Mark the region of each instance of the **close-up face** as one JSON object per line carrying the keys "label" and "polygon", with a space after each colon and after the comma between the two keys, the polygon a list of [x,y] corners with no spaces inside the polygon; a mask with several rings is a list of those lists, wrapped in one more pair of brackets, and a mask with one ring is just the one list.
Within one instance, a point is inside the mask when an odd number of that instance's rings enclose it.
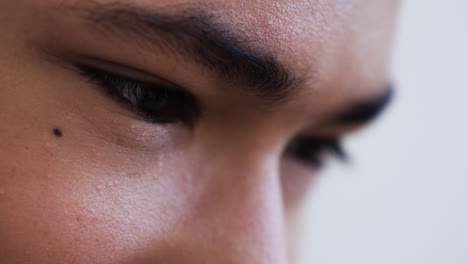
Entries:
{"label": "close-up face", "polygon": [[329,157],[345,161],[347,156],[341,145],[342,138],[373,120],[389,102],[391,90],[387,69],[394,20],[398,6],[396,0],[210,0],[131,0],[125,1],[19,0],[0,2],[0,263],[249,263],[264,264],[292,263],[295,255],[298,213],[303,199]]}

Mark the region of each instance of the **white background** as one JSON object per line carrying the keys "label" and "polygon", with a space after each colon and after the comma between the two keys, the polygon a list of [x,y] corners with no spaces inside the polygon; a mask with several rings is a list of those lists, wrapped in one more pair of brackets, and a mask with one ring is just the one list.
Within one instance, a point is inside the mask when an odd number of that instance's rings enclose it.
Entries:
{"label": "white background", "polygon": [[309,197],[306,208],[305,229],[300,264],[468,264],[468,0],[412,0],[403,2],[397,35],[393,69],[393,78],[398,89],[396,100],[384,117],[364,132],[350,138],[347,145],[354,161],[349,165],[332,165]]}

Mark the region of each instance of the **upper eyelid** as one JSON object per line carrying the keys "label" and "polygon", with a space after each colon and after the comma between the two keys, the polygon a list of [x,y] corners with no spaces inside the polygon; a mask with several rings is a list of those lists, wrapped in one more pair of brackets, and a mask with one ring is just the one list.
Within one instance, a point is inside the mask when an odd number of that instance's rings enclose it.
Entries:
{"label": "upper eyelid", "polygon": [[72,63],[79,67],[87,67],[92,68],[117,76],[122,77],[127,79],[141,82],[149,84],[162,85],[166,87],[181,90],[187,91],[187,89],[183,88],[175,83],[164,78],[140,69],[129,65],[125,65],[108,60],[91,57],[86,56],[81,59],[77,59]]}
{"label": "upper eyelid", "polygon": [[185,88],[185,87],[158,75],[134,66],[117,62],[116,61],[97,57],[73,53],[56,53],[46,49],[41,49],[39,50],[46,60],[56,65],[60,65],[71,70],[80,72],[80,67],[86,67],[93,68],[121,77],[150,84],[160,85],[189,93],[189,89]]}

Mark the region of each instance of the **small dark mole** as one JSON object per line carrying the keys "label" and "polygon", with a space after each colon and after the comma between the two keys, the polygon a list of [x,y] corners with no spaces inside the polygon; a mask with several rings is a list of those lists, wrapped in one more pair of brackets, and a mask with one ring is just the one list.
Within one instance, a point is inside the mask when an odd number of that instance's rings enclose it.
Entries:
{"label": "small dark mole", "polygon": [[56,128],[53,129],[53,134],[58,137],[62,137],[63,135],[62,131],[60,129]]}

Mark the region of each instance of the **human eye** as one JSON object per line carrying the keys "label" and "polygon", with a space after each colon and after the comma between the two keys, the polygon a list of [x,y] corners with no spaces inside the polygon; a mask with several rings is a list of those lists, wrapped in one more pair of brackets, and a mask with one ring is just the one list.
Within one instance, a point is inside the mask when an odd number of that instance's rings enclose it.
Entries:
{"label": "human eye", "polygon": [[319,169],[326,165],[326,158],[330,156],[335,157],[342,161],[346,161],[348,158],[348,156],[343,148],[341,143],[338,138],[298,138],[290,143],[286,151],[287,155],[297,160],[303,164],[314,169]]}
{"label": "human eye", "polygon": [[96,67],[81,65],[77,65],[80,74],[99,88],[99,90],[119,103],[123,106],[138,118],[146,122],[158,124],[166,124],[180,121],[185,122],[191,122],[195,116],[197,111],[195,100],[191,94],[179,88],[167,84],[163,82],[140,80],[136,78],[126,76]]}

